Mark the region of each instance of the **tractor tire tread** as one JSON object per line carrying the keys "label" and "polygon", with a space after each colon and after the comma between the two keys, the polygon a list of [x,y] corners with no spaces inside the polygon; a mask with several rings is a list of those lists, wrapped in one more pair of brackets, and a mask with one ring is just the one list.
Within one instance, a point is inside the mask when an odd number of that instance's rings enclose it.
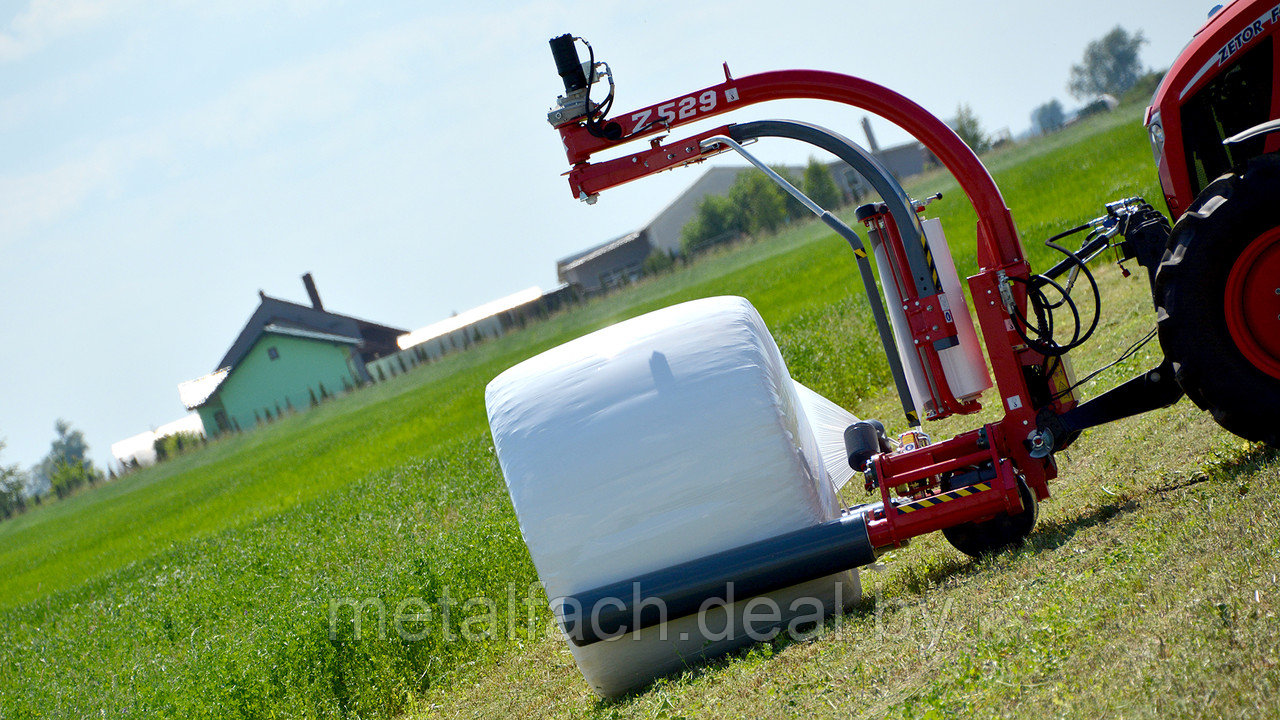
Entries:
{"label": "tractor tire tread", "polygon": [[1173,365],[1176,380],[1190,400],[1201,409],[1208,411],[1218,424],[1241,437],[1280,446],[1280,381],[1261,372],[1241,355],[1227,331],[1224,314],[1226,276],[1238,254],[1252,237],[1280,222],[1280,212],[1274,211],[1274,198],[1280,195],[1280,157],[1266,154],[1250,161],[1240,172],[1227,174],[1211,182],[1175,225],[1155,277],[1157,329],[1162,348]]}

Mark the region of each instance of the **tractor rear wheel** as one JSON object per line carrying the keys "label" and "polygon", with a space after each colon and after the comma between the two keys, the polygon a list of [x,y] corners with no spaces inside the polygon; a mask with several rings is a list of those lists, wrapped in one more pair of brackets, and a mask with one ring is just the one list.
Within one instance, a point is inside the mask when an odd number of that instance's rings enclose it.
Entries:
{"label": "tractor rear wheel", "polygon": [[1225,175],[1209,185],[1175,225],[1154,282],[1159,338],[1167,358],[1172,361],[1178,383],[1195,405],[1210,412],[1219,425],[1244,438],[1280,445],[1280,158],[1273,154],[1251,159],[1242,172]]}
{"label": "tractor rear wheel", "polygon": [[1003,513],[988,520],[965,523],[943,529],[942,533],[951,545],[959,551],[976,559],[986,555],[996,553],[1004,549],[1021,547],[1035,525],[1038,514],[1038,506],[1033,494],[1024,480],[1018,476],[1017,483],[1024,511],[1015,515]]}

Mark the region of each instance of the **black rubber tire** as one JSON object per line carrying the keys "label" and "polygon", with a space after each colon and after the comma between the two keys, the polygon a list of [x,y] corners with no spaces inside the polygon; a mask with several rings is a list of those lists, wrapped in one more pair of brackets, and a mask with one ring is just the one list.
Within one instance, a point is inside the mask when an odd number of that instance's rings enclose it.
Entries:
{"label": "black rubber tire", "polygon": [[1280,380],[1260,370],[1241,353],[1227,327],[1225,304],[1226,283],[1234,263],[1253,240],[1280,224],[1280,158],[1273,154],[1251,159],[1241,172],[1224,175],[1208,185],[1174,227],[1154,281],[1159,340],[1167,358],[1172,361],[1178,384],[1196,405],[1209,412],[1222,427],[1241,437],[1280,446]]}
{"label": "black rubber tire", "polygon": [[1018,486],[1024,509],[1021,513],[1014,515],[1003,513],[986,521],[966,523],[943,529],[942,534],[954,548],[975,559],[1007,549],[1021,547],[1035,526],[1038,515],[1038,505],[1026,482],[1019,477]]}

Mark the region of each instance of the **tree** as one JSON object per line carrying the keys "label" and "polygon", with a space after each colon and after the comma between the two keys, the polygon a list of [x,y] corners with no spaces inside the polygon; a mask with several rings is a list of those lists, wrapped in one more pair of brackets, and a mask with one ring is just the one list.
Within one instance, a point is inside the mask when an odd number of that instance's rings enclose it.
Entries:
{"label": "tree", "polygon": [[1142,74],[1142,69],[1138,56],[1141,45],[1147,42],[1140,29],[1132,35],[1118,25],[1104,36],[1086,45],[1082,64],[1072,66],[1067,87],[1072,96],[1080,100],[1104,94],[1119,96],[1135,85]]}
{"label": "tree", "polygon": [[841,203],[841,194],[834,180],[828,167],[811,156],[804,172],[803,179],[803,190],[807,196],[822,208],[830,210],[838,207]]}
{"label": "tree", "polygon": [[1056,98],[1035,108],[1031,115],[1032,124],[1038,133],[1045,134],[1061,129],[1065,122],[1065,115],[1062,105]]}
{"label": "tree", "polygon": [[990,149],[991,144],[989,139],[983,130],[979,120],[968,105],[963,103],[958,106],[956,115],[949,124],[959,137],[977,154],[981,154]]}
{"label": "tree", "polygon": [[[707,196],[702,200],[694,217],[681,230],[681,246],[686,255],[695,253],[705,247],[732,239],[742,234],[757,234],[774,232],[790,219],[808,212],[803,206],[762,172],[751,170],[739,173],[726,196]],[[775,172],[794,185],[802,185],[784,168],[774,168]]]}
{"label": "tree", "polygon": [[779,229],[787,219],[787,194],[760,171],[749,171],[740,174],[729,191],[729,198],[742,221],[745,231],[750,234],[772,233]]}
{"label": "tree", "polygon": [[[0,518],[7,518],[26,509],[26,496],[25,492],[26,478],[17,465],[0,465]],[[0,439],[0,451],[2,451],[5,445],[4,441]]]}
{"label": "tree", "polygon": [[37,467],[48,481],[52,490],[59,497],[64,497],[86,482],[92,484],[103,477],[86,457],[89,448],[81,431],[74,429],[69,422],[59,419],[55,424],[56,437],[52,443],[50,452]]}
{"label": "tree", "polygon": [[155,438],[153,446],[158,462],[172,458],[203,445],[204,437],[196,433],[188,431],[180,431],[172,434]]}
{"label": "tree", "polygon": [[727,197],[711,195],[704,198],[699,205],[695,215],[681,230],[681,244],[683,252],[687,255],[694,253],[704,247],[731,239],[742,233],[744,228],[733,204]]}
{"label": "tree", "polygon": [[[778,195],[783,199],[784,207],[784,222],[803,216],[809,212],[802,202],[770,180],[768,181],[778,191]],[[775,166],[771,169],[788,183],[803,192],[803,183],[787,168],[783,166]]]}
{"label": "tree", "polygon": [[47,458],[55,462],[60,460],[72,464],[84,464],[88,448],[82,432],[73,428],[69,422],[59,418],[54,425],[57,436],[52,443],[50,452]]}
{"label": "tree", "polygon": [[659,248],[654,248],[646,258],[642,265],[642,274],[645,276],[653,276],[667,271],[674,266],[674,260],[673,255]]}

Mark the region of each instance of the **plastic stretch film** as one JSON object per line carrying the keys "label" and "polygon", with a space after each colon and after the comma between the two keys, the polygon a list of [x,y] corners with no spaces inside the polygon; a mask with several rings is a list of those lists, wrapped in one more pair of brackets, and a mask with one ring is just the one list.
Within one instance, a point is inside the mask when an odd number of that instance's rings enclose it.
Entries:
{"label": "plastic stretch film", "polygon": [[959,345],[940,351],[939,357],[950,390],[957,399],[963,401],[976,398],[993,385],[976,334],[975,326],[939,218],[930,218],[921,223],[932,254],[944,294],[948,301],[953,321],[957,329]]}
{"label": "plastic stretch film", "polygon": [[[775,343],[755,309],[742,297],[719,297],[688,302],[619,323],[538,355],[504,372],[487,386],[486,402],[496,450],[523,535],[540,578],[554,607],[556,599],[837,518],[839,505],[806,409],[831,414],[830,402],[792,382]],[[725,607],[584,647],[569,645],[585,678],[600,695],[614,696],[645,685],[655,677],[683,668],[703,656],[724,652],[758,638],[760,622],[744,627],[743,612],[751,602],[743,599]],[[856,574],[851,570],[767,595],[780,609],[777,624],[843,609],[861,596]]]}
{"label": "plastic stretch film", "polygon": [[854,476],[854,471],[850,465],[844,441],[844,432],[846,428],[859,420],[852,413],[797,381],[793,381],[797,394],[815,438],[823,465],[835,491],[839,491]]}

